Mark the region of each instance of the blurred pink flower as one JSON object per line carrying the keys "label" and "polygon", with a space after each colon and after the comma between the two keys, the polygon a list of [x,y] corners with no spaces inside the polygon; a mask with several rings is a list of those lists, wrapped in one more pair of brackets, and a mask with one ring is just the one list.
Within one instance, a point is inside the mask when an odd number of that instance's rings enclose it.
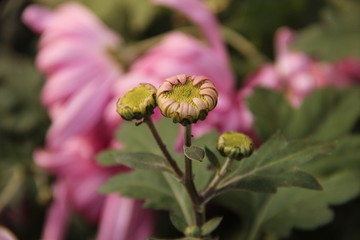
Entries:
{"label": "blurred pink flower", "polygon": [[109,100],[112,87],[122,73],[120,67],[111,58],[108,52],[119,44],[120,38],[109,30],[92,15],[87,9],[76,3],[67,3],[53,11],[34,5],[27,8],[23,15],[24,22],[41,34],[39,46],[39,53],[36,59],[37,66],[46,76],[46,81],[42,94],[42,102],[49,110],[52,123],[47,137],[48,145],[54,147],[61,145],[66,138],[77,134],[81,134],[93,127],[102,116],[103,109]]}
{"label": "blurred pink flower", "polygon": [[[189,35],[179,32],[174,32],[169,34],[156,46],[152,48],[140,58],[135,61],[132,65],[128,74],[124,76],[122,81],[118,83],[120,89],[126,89],[146,79],[157,87],[162,83],[165,78],[181,73],[188,75],[202,75],[206,76],[213,81],[219,92],[219,98],[218,105],[209,115],[205,121],[194,125],[194,135],[197,136],[214,129],[222,131],[233,130],[235,126],[235,117],[231,107],[234,100],[235,102],[235,82],[233,74],[229,66],[227,52],[224,43],[221,38],[218,24],[214,16],[201,1],[195,0],[153,0],[154,3],[161,4],[175,9],[182,13],[196,24],[202,32],[207,44],[203,43],[197,39]],[[231,121],[225,122],[224,117],[228,118]]]}
{"label": "blurred pink flower", "polygon": [[352,58],[346,59],[336,64],[322,62],[316,61],[304,53],[292,51],[290,47],[295,37],[295,33],[291,30],[287,28],[280,28],[276,34],[275,39],[275,55],[276,59],[274,64],[268,64],[253,74],[245,81],[245,85],[241,92],[245,97],[251,94],[252,89],[257,86],[261,86],[279,90],[284,92],[287,96],[291,104],[296,107],[299,106],[306,95],[315,89],[328,85],[337,86],[345,86],[355,82],[356,76],[359,78],[360,66],[360,62]]}
{"label": "blurred pink flower", "polygon": [[251,131],[253,119],[252,115],[245,104],[244,99],[251,95],[254,87],[265,87],[284,92],[292,106],[297,107],[301,104],[302,100],[313,90],[326,86],[331,86],[344,87],[359,81],[360,71],[360,62],[353,58],[346,59],[335,64],[316,61],[309,56],[303,53],[291,50],[290,47],[295,37],[295,33],[291,30],[287,28],[280,28],[275,35],[275,62],[267,64],[248,77],[245,81],[244,87],[239,90],[237,103],[239,104],[240,117],[242,120],[241,131]]}
{"label": "blurred pink flower", "polygon": [[[42,93],[42,102],[48,109],[52,123],[48,132],[45,149],[36,150],[34,157],[37,164],[57,176],[57,180],[54,186],[54,200],[49,210],[43,233],[42,239],[64,239],[67,222],[71,211],[75,211],[81,214],[91,221],[95,222],[101,220],[101,226],[97,240],[109,240],[108,236],[117,236],[121,239],[129,239],[128,234],[139,226],[134,221],[142,222],[144,226],[135,239],[144,239],[150,235],[152,231],[151,213],[142,209],[137,201],[123,198],[118,195],[106,196],[98,194],[98,187],[109,177],[116,172],[123,172],[127,168],[104,168],[97,165],[94,156],[100,151],[114,146],[113,135],[116,125],[120,122],[120,117],[110,121],[106,111],[109,103],[116,94],[113,88],[116,82],[122,75],[122,71],[108,53],[120,43],[119,37],[107,28],[94,16],[87,9],[76,3],[67,3],[52,11],[37,5],[28,6],[23,15],[23,21],[40,34],[39,53],[36,60],[37,66],[46,75],[46,81]],[[134,206],[124,214],[119,214],[121,207],[116,205],[123,203]]]}
{"label": "blurred pink flower", "polygon": [[8,229],[1,225],[0,226],[0,240],[17,240],[17,239],[13,233]]}

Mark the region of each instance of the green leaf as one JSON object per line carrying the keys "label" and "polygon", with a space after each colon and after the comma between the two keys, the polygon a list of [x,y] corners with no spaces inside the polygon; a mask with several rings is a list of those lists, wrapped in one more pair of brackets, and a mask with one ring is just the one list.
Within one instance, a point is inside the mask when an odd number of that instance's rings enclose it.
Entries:
{"label": "green leaf", "polygon": [[297,228],[307,230],[311,230],[316,228],[329,222],[333,219],[333,213],[330,206],[341,204],[356,196],[360,193],[360,185],[359,176],[349,171],[334,174],[321,180],[324,191],[312,191],[305,189],[298,189],[294,188],[284,189],[279,189],[276,194],[260,194],[244,191],[228,192],[215,200],[232,210],[244,219],[244,230],[242,239],[249,239],[262,232],[261,230],[273,233],[282,238],[288,236],[293,228]]}
{"label": "green leaf", "polygon": [[248,105],[250,109],[254,116],[254,126],[258,136],[264,141],[268,139],[279,129],[281,129],[288,124],[293,114],[293,110],[289,104],[284,97],[282,93],[263,88],[256,88],[253,94],[247,99]]}
{"label": "green leaf", "polygon": [[360,134],[355,135],[349,135],[338,139],[336,143],[336,148],[332,151],[330,155],[322,156],[304,165],[304,170],[310,171],[317,176],[321,176],[320,177],[329,175],[339,171],[350,170],[360,174]]}
{"label": "green leaf", "polygon": [[[355,103],[360,101],[360,88],[355,86],[350,89],[343,90],[330,88],[319,89],[313,92],[305,99],[303,103],[297,110],[290,107],[288,102],[282,94],[269,89],[260,88],[255,90],[252,96],[247,99],[250,109],[254,115],[254,123],[257,133],[265,142],[271,135],[280,130],[288,139],[294,139],[303,138],[311,136],[319,140],[328,140],[335,139],[349,132],[354,126],[357,120],[360,116],[360,105]],[[269,103],[271,104],[264,104],[264,102]]]}
{"label": "green leaf", "polygon": [[207,235],[214,231],[219,225],[221,222],[223,218],[224,217],[215,217],[217,218],[213,218],[208,221],[201,227],[201,231],[202,235]]}
{"label": "green leaf", "polygon": [[[333,220],[333,213],[329,206],[335,204],[337,205],[345,202],[354,197],[360,193],[360,186],[359,177],[350,172],[341,172],[330,177],[321,183],[326,191],[322,192],[316,192],[303,190],[297,191],[290,190],[289,192],[281,191],[276,195],[269,199],[267,216],[264,225],[265,230],[275,233],[279,236],[284,237],[289,235],[293,227],[310,230]],[[308,204],[311,200],[312,204]]]}
{"label": "green leaf", "polygon": [[195,146],[191,146],[189,147],[185,146],[184,149],[184,155],[190,159],[190,160],[199,161],[201,162],[204,158],[205,156],[205,152],[202,148]]}
{"label": "green leaf", "polygon": [[322,13],[322,21],[308,26],[299,32],[296,37],[294,46],[296,50],[308,53],[324,60],[332,61],[340,59],[345,57],[352,56],[360,58],[360,52],[359,43],[360,33],[358,24],[360,21],[360,5],[359,1],[345,0],[340,1],[331,1],[336,4],[329,5]]}
{"label": "green leaf", "polygon": [[137,126],[131,122],[124,122],[118,129],[116,133],[116,137],[120,142],[124,143],[124,151],[131,152],[140,152],[138,151],[146,152],[150,152],[154,153],[161,154],[161,152],[157,146],[155,141],[151,133],[146,124],[142,124]]}
{"label": "green leaf", "polygon": [[124,152],[120,150],[108,150],[99,154],[97,157],[99,163],[104,166],[111,166],[115,165],[122,164],[135,169],[143,169],[156,170],[165,171],[173,174],[173,170],[166,160],[162,157],[158,155],[152,153],[136,152]]}
{"label": "green leaf", "polygon": [[327,153],[332,150],[334,145],[330,143],[317,142],[308,140],[302,140],[287,142],[280,134],[276,134],[273,138],[261,146],[261,148],[251,156],[242,160],[232,172],[220,182],[219,187],[222,191],[232,189],[244,189],[253,191],[268,192],[275,192],[278,187],[287,187],[294,186],[319,190],[321,187],[314,177],[298,169],[299,166],[313,159],[319,155]]}
{"label": "green leaf", "polygon": [[[121,193],[121,195],[133,198],[143,199],[145,200],[144,207],[153,209],[166,210],[170,211],[170,214],[174,215],[172,218],[183,222],[174,227],[193,225],[191,203],[187,193],[182,184],[179,182],[172,176],[165,172],[146,170],[135,170],[131,172],[117,175],[111,178],[101,186],[100,191],[107,194],[117,192]],[[180,229],[178,230],[182,231],[185,229]]]}
{"label": "green leaf", "polygon": [[322,140],[335,139],[349,132],[354,126],[360,115],[360,104],[353,104],[360,101],[360,88],[355,87],[345,90],[340,90],[329,88],[315,91],[308,96],[298,110],[294,112],[294,116],[284,129],[287,137],[292,138],[302,138],[308,136],[312,136],[317,139]]}
{"label": "green leaf", "polygon": [[[258,118],[264,117],[262,111],[271,112],[283,120],[279,120],[272,125],[260,124],[257,129],[264,136],[271,132],[281,131],[289,139],[299,139],[311,136],[314,140],[336,140],[336,145],[326,147],[332,153],[319,155],[301,165],[302,171],[296,173],[302,175],[307,172],[315,176],[323,187],[323,191],[311,191],[304,189],[293,188],[285,189],[278,189],[277,193],[273,195],[240,191],[224,193],[217,200],[243,217],[243,234],[242,239],[255,239],[257,234],[265,230],[280,237],[286,237],[292,228],[313,229],[331,221],[333,216],[330,206],[344,203],[360,194],[359,180],[360,176],[360,134],[349,135],[360,116],[359,105],[354,103],[359,102],[359,88],[354,86],[350,89],[343,90],[327,88],[315,91],[309,95],[298,109],[293,109],[290,115],[277,113],[278,108],[266,109],[259,99],[252,99],[251,109]],[[254,154],[261,156],[270,156],[272,152],[282,152],[286,147],[281,145],[281,139],[275,144],[272,139],[260,147]],[[322,143],[312,140],[293,140],[288,143],[289,145],[297,142],[306,144],[300,149],[311,149],[312,142],[316,145]],[[259,93],[253,97],[264,99],[265,96],[279,100],[279,96],[273,96],[267,93],[263,96]],[[249,168],[243,171],[249,171],[250,159],[244,159],[249,162],[245,164],[240,162],[240,167]],[[283,98],[278,104],[288,106],[287,100]],[[263,92],[272,90],[259,90]],[[278,122],[285,123],[280,126]],[[301,175],[299,179],[305,180]],[[311,152],[316,153],[315,148]],[[302,182],[296,181],[297,185]],[[273,144],[265,147],[272,142]]]}
{"label": "green leaf", "polygon": [[212,151],[207,147],[205,147],[205,150],[206,156],[211,164],[218,170],[222,167],[221,166],[219,160],[216,155],[215,155],[213,151]]}
{"label": "green leaf", "polygon": [[[130,152],[149,152],[163,156],[162,153],[157,144],[153,136],[145,123],[137,126],[131,122],[124,122],[118,129],[116,133],[116,138],[125,145],[123,151]],[[172,123],[170,119],[162,118],[156,125],[157,130],[162,139],[170,153],[172,156],[176,157],[177,153],[175,151],[175,141],[178,135],[178,129],[176,125]]]}

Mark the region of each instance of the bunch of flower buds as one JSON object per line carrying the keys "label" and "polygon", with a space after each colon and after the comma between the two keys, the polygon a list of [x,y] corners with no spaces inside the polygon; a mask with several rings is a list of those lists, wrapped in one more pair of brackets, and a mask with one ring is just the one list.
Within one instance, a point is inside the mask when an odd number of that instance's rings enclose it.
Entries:
{"label": "bunch of flower buds", "polygon": [[203,76],[188,76],[183,73],[167,78],[157,91],[155,87],[150,84],[141,84],[127,92],[124,96],[119,99],[117,103],[117,111],[124,120],[139,120],[147,117],[153,113],[153,110],[157,104],[164,116],[172,119],[174,123],[179,123],[185,126],[192,123],[195,123],[199,120],[204,120],[209,112],[216,107],[218,97],[218,93],[213,83],[207,78]]}
{"label": "bunch of flower buds", "polygon": [[[205,120],[209,112],[216,107],[218,99],[218,91],[212,82],[207,77],[194,75],[190,76],[183,74],[168,77],[157,90],[152,84],[143,83],[125,93],[117,102],[117,111],[124,120],[133,121],[138,124],[146,122],[165,157],[173,169],[176,175],[187,191],[192,203],[194,211],[195,225],[188,226],[184,232],[185,236],[190,237],[194,237],[207,236],[207,233],[202,231],[205,217],[203,204],[209,199],[215,195],[214,193],[221,179],[225,177],[233,160],[238,160],[250,156],[253,151],[254,147],[253,141],[247,136],[241,133],[235,132],[227,132],[222,134],[218,139],[217,148],[220,153],[227,158],[221,167],[209,183],[203,193],[198,192],[194,183],[192,169],[191,160],[200,160],[205,155],[205,151],[200,148],[191,148],[191,124],[195,123],[199,120]],[[157,105],[164,116],[172,119],[174,123],[179,123],[185,127],[185,144],[184,148],[185,162],[185,171],[183,171],[169,153],[156,130],[151,120],[150,116]],[[198,154],[191,153],[195,156],[194,159],[188,151],[186,154],[185,149],[191,149]]]}
{"label": "bunch of flower buds", "polygon": [[[174,123],[179,123],[185,126],[205,119],[210,111],[215,108],[218,98],[218,92],[211,80],[204,76],[194,75],[190,76],[183,74],[179,74],[170,77],[164,80],[163,84],[157,89],[152,85],[148,83],[142,83],[138,86],[133,88],[124,94],[117,102],[117,111],[124,120],[130,121],[134,120],[140,122],[149,118],[156,106],[160,108],[161,112],[164,116],[172,119]],[[221,135],[218,140],[217,147],[218,151],[224,156],[234,159],[240,159],[244,157],[248,157],[253,152],[254,146],[253,141],[247,136],[241,133],[233,132],[228,132]]]}

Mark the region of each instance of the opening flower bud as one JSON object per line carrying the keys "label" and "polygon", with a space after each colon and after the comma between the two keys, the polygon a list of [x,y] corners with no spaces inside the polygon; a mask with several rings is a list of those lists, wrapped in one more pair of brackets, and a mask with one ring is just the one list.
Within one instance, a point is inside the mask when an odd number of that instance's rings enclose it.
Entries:
{"label": "opening flower bud", "polygon": [[219,137],[217,144],[217,148],[218,150],[222,155],[230,158],[239,160],[245,157],[247,157],[251,155],[254,149],[254,144],[251,138],[250,139],[247,135],[240,133],[231,131],[223,134]]}
{"label": "opening flower bud", "polygon": [[179,74],[168,78],[167,78],[159,88],[156,95],[158,105],[162,113],[165,117],[172,118],[174,123],[179,123],[185,126],[192,123],[195,123],[199,120],[204,120],[209,112],[216,107],[218,97],[218,93],[214,85],[207,77],[195,75],[191,76],[183,74]]}
{"label": "opening flower bud", "polygon": [[124,94],[117,102],[117,111],[122,118],[127,121],[144,119],[144,117],[149,116],[153,113],[153,110],[156,106],[156,102],[155,98],[157,89],[153,85],[146,83],[142,83],[138,86],[133,88]]}

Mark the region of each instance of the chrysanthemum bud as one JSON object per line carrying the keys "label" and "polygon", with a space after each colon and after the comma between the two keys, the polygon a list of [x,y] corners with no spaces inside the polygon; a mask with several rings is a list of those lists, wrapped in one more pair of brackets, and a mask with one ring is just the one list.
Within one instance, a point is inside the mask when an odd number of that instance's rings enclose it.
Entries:
{"label": "chrysanthemum bud", "polygon": [[122,118],[129,121],[134,120],[139,120],[143,118],[152,114],[153,110],[156,106],[155,96],[156,94],[156,89],[153,85],[146,83],[142,83],[138,86],[133,88],[124,94],[117,102],[117,111]]}
{"label": "chrysanthemum bud", "polygon": [[172,118],[174,123],[180,123],[184,126],[193,123],[195,123],[199,120],[204,120],[209,112],[217,105],[218,93],[214,85],[207,77],[194,75],[192,76],[188,76],[184,74],[179,74],[165,79],[165,81],[159,88],[156,95],[158,105],[163,115],[166,117]]}
{"label": "chrysanthemum bud", "polygon": [[247,157],[251,155],[254,149],[254,145],[252,139],[250,138],[246,135],[241,133],[231,131],[223,134],[219,137],[217,144],[217,148],[220,153],[224,156],[235,159],[239,160],[243,158],[243,157]]}

